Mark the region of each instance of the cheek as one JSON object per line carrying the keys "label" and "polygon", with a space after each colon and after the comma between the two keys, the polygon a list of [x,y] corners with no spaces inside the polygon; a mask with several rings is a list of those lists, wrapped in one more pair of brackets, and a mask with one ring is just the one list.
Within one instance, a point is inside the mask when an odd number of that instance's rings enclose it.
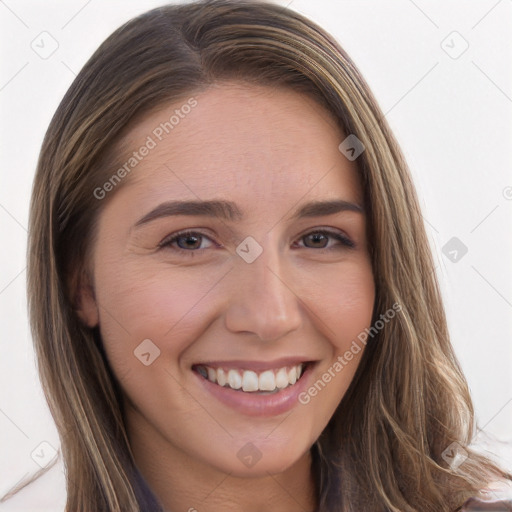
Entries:
{"label": "cheek", "polygon": [[97,281],[103,283],[99,300],[104,310],[102,321],[111,338],[117,337],[118,332],[130,333],[131,337],[143,339],[151,335],[161,340],[190,324],[194,317],[199,316],[201,309],[204,305],[202,301],[214,285],[218,277],[188,271],[184,269],[172,270],[156,266],[152,269],[142,269],[138,266],[124,265],[123,272],[101,281],[101,276]]}
{"label": "cheek", "polygon": [[316,273],[314,285],[310,282],[310,290],[308,307],[314,311],[312,318],[316,318],[315,326],[323,335],[328,344],[326,356],[313,374],[310,387],[299,396],[299,402],[304,405],[310,416],[315,418],[315,427],[320,430],[325,427],[351,384],[365,349],[365,345],[357,338],[371,326],[375,295],[375,289],[370,260],[360,260],[345,264],[336,273],[331,270]]}
{"label": "cheek", "polygon": [[308,291],[304,290],[304,296],[308,297],[308,307],[316,313],[312,317],[318,319],[317,327],[330,342],[335,351],[344,351],[358,335],[371,325],[375,296],[375,289],[371,263],[366,260],[346,264],[335,272],[331,269],[321,270],[315,273],[313,283],[310,277],[303,280],[308,283]]}
{"label": "cheek", "polygon": [[199,337],[204,326],[205,308],[208,303],[208,293],[214,286],[220,276],[197,276],[184,270],[174,271],[157,267],[142,269],[128,264],[120,271],[98,273],[97,282],[103,284],[97,291],[97,301],[99,306],[101,335],[109,361],[116,375],[121,381],[135,378],[138,380],[147,374],[145,363],[156,361],[155,367],[164,365],[176,371],[180,356],[194,340]]}

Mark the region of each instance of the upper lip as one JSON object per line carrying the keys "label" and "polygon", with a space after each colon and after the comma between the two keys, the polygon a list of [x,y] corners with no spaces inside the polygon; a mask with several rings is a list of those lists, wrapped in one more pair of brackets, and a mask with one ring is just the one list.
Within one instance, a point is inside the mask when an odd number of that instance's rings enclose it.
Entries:
{"label": "upper lip", "polygon": [[261,371],[281,368],[298,365],[302,363],[311,363],[316,361],[312,358],[304,357],[288,357],[267,361],[241,360],[207,361],[196,363],[191,367],[201,366],[205,366],[213,368],[228,368]]}

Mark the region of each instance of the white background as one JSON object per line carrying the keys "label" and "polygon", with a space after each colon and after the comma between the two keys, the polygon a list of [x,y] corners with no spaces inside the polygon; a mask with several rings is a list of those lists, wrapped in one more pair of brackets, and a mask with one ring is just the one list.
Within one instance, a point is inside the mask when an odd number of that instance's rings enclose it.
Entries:
{"label": "white background", "polygon": [[[453,343],[472,390],[479,424],[492,434],[512,441],[512,174],[511,170],[512,136],[512,0],[451,1],[403,0],[292,0],[290,7],[305,14],[332,33],[354,60],[371,87],[407,158],[418,190],[444,296]],[[58,448],[58,437],[39,384],[27,321],[25,285],[26,247],[29,196],[39,150],[48,123],[73,78],[96,48],[114,29],[135,15],[162,4],[156,1],[120,1],[76,0],[45,2],[7,0],[0,2],[1,65],[0,74],[0,125],[1,133],[0,230],[2,238],[0,271],[0,494],[25,475],[40,468],[29,455],[43,440]],[[57,51],[43,60],[30,46],[46,30],[59,44]],[[469,251],[455,263],[442,253],[442,247],[454,236],[466,245]],[[453,31],[457,31],[470,47],[457,58],[452,58],[465,44]],[[55,481],[63,505],[63,479]],[[0,505],[0,510],[19,510],[13,503]]]}

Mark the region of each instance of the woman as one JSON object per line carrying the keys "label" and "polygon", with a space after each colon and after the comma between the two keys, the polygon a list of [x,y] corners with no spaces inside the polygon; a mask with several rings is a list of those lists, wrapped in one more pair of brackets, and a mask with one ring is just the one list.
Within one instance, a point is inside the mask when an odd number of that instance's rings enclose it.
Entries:
{"label": "woman", "polygon": [[31,204],[28,276],[31,321],[42,382],[61,437],[67,480],[67,511],[190,510],[447,511],[468,510],[485,497],[479,491],[512,477],[469,447],[475,427],[469,390],[450,345],[443,308],[418,204],[406,164],[374,98],[353,63],[331,36],[297,13],[271,4],[220,0],[157,8],[125,24],[104,42],[76,78],[51,121],[41,152]]}

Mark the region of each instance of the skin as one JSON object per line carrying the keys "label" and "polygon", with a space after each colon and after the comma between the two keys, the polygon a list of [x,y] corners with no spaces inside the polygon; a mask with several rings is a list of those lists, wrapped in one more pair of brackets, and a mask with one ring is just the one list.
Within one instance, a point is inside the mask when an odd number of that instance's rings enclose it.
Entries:
{"label": "skin", "polygon": [[[166,508],[175,510],[263,512],[271,502],[273,512],[314,510],[315,500],[309,450],[327,424],[351,382],[362,355],[361,350],[308,405],[297,403],[289,412],[269,417],[250,417],[222,403],[206,391],[191,368],[194,363],[212,360],[272,360],[293,355],[316,361],[310,383],[320,379],[365,328],[370,326],[375,290],[366,237],[366,214],[349,210],[313,218],[291,219],[295,209],[312,200],[342,199],[362,206],[363,196],[355,162],[349,162],[337,148],[344,137],[331,115],[307,96],[293,91],[226,81],[194,95],[198,103],[104,201],[91,263],[92,280],[81,296],[80,318],[91,328],[99,323],[107,357],[123,389],[126,426],[137,466]],[[232,221],[202,216],[174,216],[158,219],[135,228],[137,221],[163,201],[220,199],[234,201],[245,214],[245,219]],[[123,142],[133,151],[186,100],[151,113],[130,131]],[[236,253],[236,246],[250,235],[264,250],[250,265]],[[133,353],[143,339],[150,339],[160,350],[160,356],[146,367]],[[250,469],[240,462],[237,452],[250,441],[258,448],[263,457]],[[201,242],[186,237],[168,247],[157,247],[167,236],[189,228],[206,235]],[[305,236],[323,227],[343,234],[356,244],[351,249],[332,237],[320,240]]]}

